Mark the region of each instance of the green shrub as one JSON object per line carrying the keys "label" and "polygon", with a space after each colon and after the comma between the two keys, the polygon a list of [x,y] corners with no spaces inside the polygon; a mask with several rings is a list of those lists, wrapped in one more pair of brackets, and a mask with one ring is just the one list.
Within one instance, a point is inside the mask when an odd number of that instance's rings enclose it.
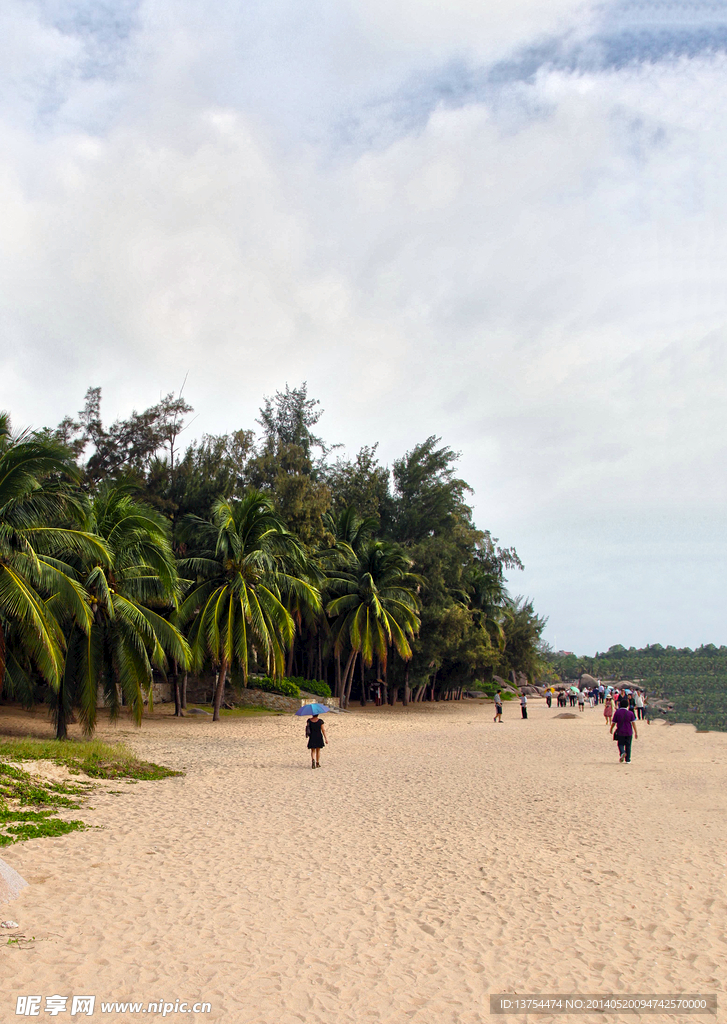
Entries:
{"label": "green shrub", "polygon": [[289,677],[288,681],[298,686],[301,691],[311,693],[326,699],[331,697],[331,692],[330,688],[326,682],[321,680],[307,680],[300,677]]}
{"label": "green shrub", "polygon": [[252,683],[251,688],[257,689],[272,693],[276,693],[295,698],[300,698],[300,688],[294,683],[288,680],[274,680],[267,677],[255,679]]}

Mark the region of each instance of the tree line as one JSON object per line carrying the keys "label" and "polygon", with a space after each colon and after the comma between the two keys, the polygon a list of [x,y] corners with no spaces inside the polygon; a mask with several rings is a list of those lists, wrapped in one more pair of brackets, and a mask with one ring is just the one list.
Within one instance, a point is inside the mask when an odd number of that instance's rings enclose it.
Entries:
{"label": "tree line", "polygon": [[182,445],[192,409],[180,392],[127,419],[104,425],[99,388],[90,388],[77,418],[67,417],[56,427],[13,434],[8,415],[0,415],[0,692],[29,706],[41,695],[49,702],[60,738],[75,715],[89,734],[95,726],[99,693],[114,717],[124,703],[139,723],[155,672],[171,680],[180,713],[179,679],[186,672],[215,673],[214,717],[217,721],[227,685],[247,686],[250,674],[326,681],[344,708],[353,697],[364,701],[373,684],[383,689],[389,702],[456,697],[465,688],[482,688],[496,674],[522,673],[531,679],[544,669],[542,633],[546,620],[536,614],[530,601],[508,594],[506,571],[523,568],[517,553],[474,524],[469,485],[457,475],[458,454],[431,435],[388,467],[379,464],[376,443],[347,458],[316,434],[322,410],[303,384],[264,400],[255,428],[202,437]]}

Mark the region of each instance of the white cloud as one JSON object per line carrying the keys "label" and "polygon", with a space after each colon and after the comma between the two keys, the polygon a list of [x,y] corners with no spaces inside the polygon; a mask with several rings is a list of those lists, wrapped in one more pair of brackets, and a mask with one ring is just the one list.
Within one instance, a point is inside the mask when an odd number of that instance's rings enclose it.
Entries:
{"label": "white cloud", "polygon": [[[577,3],[336,5],[204,6],[188,3],[142,3],[116,41],[102,30],[105,69],[82,72],[101,45],[70,29],[74,18],[29,22],[26,7],[10,7],[10,50],[0,136],[2,403],[22,422],[52,422],[78,407],[88,384],[103,385],[109,417],[152,401],[190,372],[188,388],[204,431],[250,424],[262,394],[306,378],[326,408],[326,432],[352,446],[379,440],[388,459],[433,431],[462,452],[465,473],[476,486],[479,518],[524,550],[532,568],[526,577],[561,642],[599,644],[568,601],[573,587],[607,556],[612,591],[629,588],[620,553],[622,533],[608,535],[608,522],[641,523],[652,514],[680,517],[723,506],[727,233],[724,120],[727,92],[723,55],[578,71],[543,65],[536,75],[438,101],[432,83],[451,61],[487,65],[557,32],[586,36],[589,10]],[[671,556],[665,528],[644,563],[645,595],[651,566],[664,643],[684,611],[657,598]],[[578,564],[552,558],[560,511],[578,515]],[[415,84],[425,73],[420,122],[402,120],[394,95],[417,103]],[[619,641],[622,617],[602,609],[600,647]],[[700,526],[703,549],[718,526]]]}

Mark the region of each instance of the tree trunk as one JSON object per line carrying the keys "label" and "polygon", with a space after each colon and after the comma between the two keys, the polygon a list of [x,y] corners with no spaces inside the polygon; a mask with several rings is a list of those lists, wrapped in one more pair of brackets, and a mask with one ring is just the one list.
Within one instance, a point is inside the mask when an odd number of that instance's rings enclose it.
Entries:
{"label": "tree trunk", "polygon": [[179,682],[178,664],[175,659],[173,662],[172,685],[175,707],[175,717],[180,717],[182,713],[181,706],[181,700]]}
{"label": "tree trunk", "polygon": [[318,673],[317,677],[319,681],[322,679],[323,672],[322,665],[322,642],[320,629],[317,636],[318,645],[318,663],[317,667],[318,669]]}
{"label": "tree trunk", "polygon": [[56,732],[56,740],[67,740],[67,721],[65,703],[64,681],[61,679],[57,696],[57,709]]}
{"label": "tree trunk", "polygon": [[341,695],[341,672],[340,653],[336,653],[335,658],[335,678],[334,695],[340,699]]}
{"label": "tree trunk", "polygon": [[348,706],[358,652],[353,650],[349,657],[349,662],[344,675],[343,694],[343,708],[349,707]]}
{"label": "tree trunk", "polygon": [[353,665],[356,654],[356,651],[351,651],[348,658],[340,683],[340,707],[345,708],[346,706],[346,692],[349,678],[349,674],[353,672]]}
{"label": "tree trunk", "polygon": [[181,696],[181,707],[186,710],[187,706],[187,690],[188,674],[186,670],[183,679],[182,689]]}
{"label": "tree trunk", "polygon": [[362,655],[360,666],[361,684],[360,705],[365,708],[366,705],[365,680],[365,670],[364,661]]}
{"label": "tree trunk", "polygon": [[219,721],[220,717],[220,708],[224,691],[225,682],[227,671],[227,658],[223,656],[221,664],[214,697],[213,714],[213,721]]}
{"label": "tree trunk", "polygon": [[403,694],[403,706],[407,707],[410,700],[409,677],[409,670],[410,664],[408,660],[405,665],[405,672]]}
{"label": "tree trunk", "polygon": [[290,678],[292,674],[295,643],[295,637],[293,637],[288,653],[286,668],[286,677]]}

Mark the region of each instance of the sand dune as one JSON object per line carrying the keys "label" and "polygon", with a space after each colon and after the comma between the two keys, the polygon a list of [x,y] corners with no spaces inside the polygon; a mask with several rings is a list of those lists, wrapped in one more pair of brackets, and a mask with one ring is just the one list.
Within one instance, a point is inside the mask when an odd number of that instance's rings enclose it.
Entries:
{"label": "sand dune", "polygon": [[[141,756],[186,769],[186,776],[158,782],[104,784],[82,816],[99,829],[12,846],[2,855],[30,884],[12,905],[12,916],[34,943],[2,948],[2,1020],[13,1020],[17,994],[96,994],[99,1000],[208,1000],[213,1012],[194,1018],[238,1024],[472,1024],[489,1019],[490,992],[718,992],[726,1008],[727,734],[696,734],[692,726],[642,725],[631,765],[620,765],[598,709],[565,721],[534,700],[526,723],[507,705],[504,726],[493,725],[491,704],[472,703],[358,710],[327,719],[331,740],[321,771],[311,772],[300,718],[176,720],[158,712],[139,732],[126,725],[100,730],[103,738],[124,738]],[[104,1020],[150,1020],[150,1014],[106,1014]],[[491,1018],[524,1022],[579,1019],[532,1016]],[[685,1015],[645,1017],[652,1022],[686,1020]]]}

